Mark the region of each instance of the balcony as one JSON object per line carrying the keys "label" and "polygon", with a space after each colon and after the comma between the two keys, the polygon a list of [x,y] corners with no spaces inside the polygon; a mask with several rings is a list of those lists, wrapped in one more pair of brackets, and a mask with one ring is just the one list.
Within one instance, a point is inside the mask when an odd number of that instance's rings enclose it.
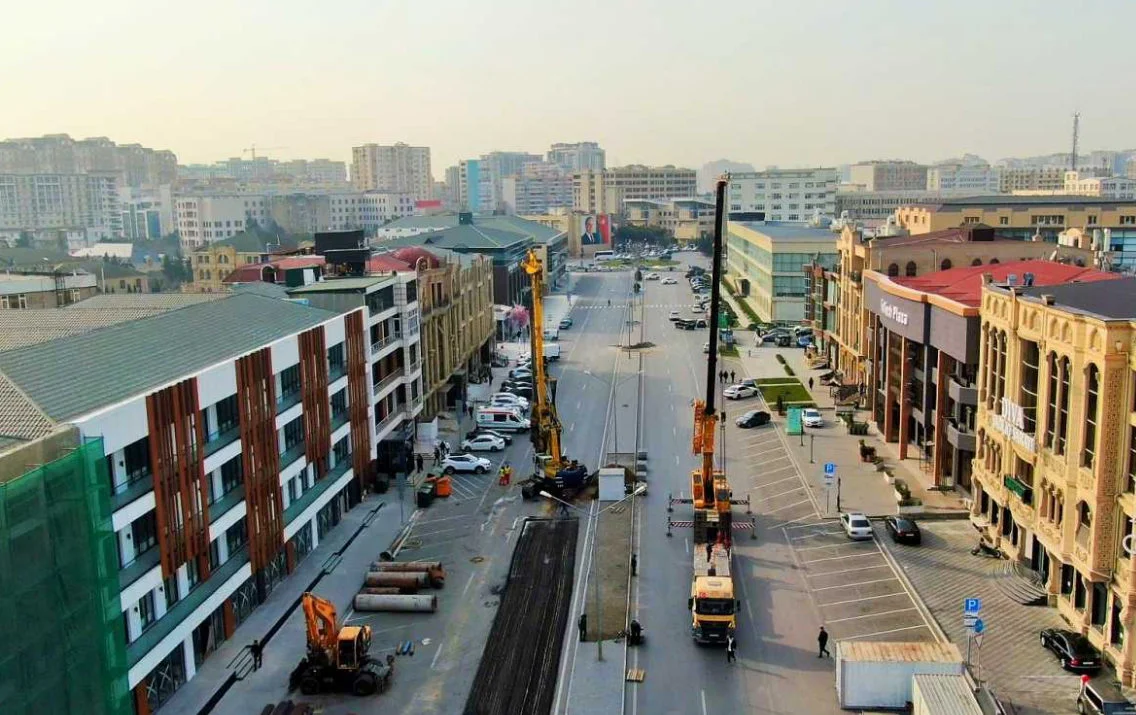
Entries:
{"label": "balcony", "polygon": [[234,424],[230,426],[223,426],[222,429],[215,433],[207,436],[207,440],[203,450],[206,457],[211,455],[222,449],[238,439],[240,434],[240,429],[239,424]]}
{"label": "balcony", "polygon": [[210,524],[215,523],[230,510],[244,500],[245,496],[245,486],[242,484],[232,489],[214,502],[209,507]]}
{"label": "balcony", "polygon": [[970,387],[964,386],[956,377],[950,376],[948,383],[948,393],[951,399],[958,404],[973,406],[977,406],[978,402],[978,392],[977,387]]}
{"label": "balcony", "polygon": [[153,474],[148,469],[139,473],[124,483],[112,488],[111,502],[112,510],[116,510],[125,506],[153,490]]}
{"label": "balcony", "polygon": [[291,407],[300,402],[301,398],[301,391],[297,389],[280,395],[277,400],[277,414],[281,414]]}
{"label": "balcony", "polygon": [[161,556],[159,549],[156,545],[145,552],[139,555],[132,561],[122,566],[118,574],[120,589],[125,589],[160,564]]}
{"label": "balcony", "polygon": [[405,374],[409,376],[417,372],[422,368],[423,364],[423,360],[419,359],[406,367]]}
{"label": "balcony", "polygon": [[280,456],[280,468],[283,470],[298,459],[304,456],[306,446],[305,442],[301,440],[285,450]]}
{"label": "balcony", "polygon": [[329,364],[328,375],[328,380],[329,384],[334,382],[342,377],[346,374],[346,368],[345,363],[337,363],[333,364]]}
{"label": "balcony", "polygon": [[331,419],[331,431],[333,432],[344,424],[348,422],[350,418],[350,412],[348,409],[344,409],[338,412],[333,412]]}
{"label": "balcony", "polygon": [[288,508],[284,510],[284,521],[286,525],[293,521],[313,502],[330,487],[334,484],[336,480],[352,466],[352,462],[350,456],[340,461],[320,480],[298,498],[290,503]]}
{"label": "balcony", "polygon": [[376,356],[384,349],[391,346],[402,338],[402,333],[393,333],[371,344],[372,359]]}
{"label": "balcony", "polygon": [[953,422],[949,422],[947,426],[947,442],[958,449],[964,451],[976,453],[976,435],[964,426],[959,426]]}
{"label": "balcony", "polygon": [[397,407],[390,412],[386,417],[376,424],[376,433],[380,435],[391,426],[405,417],[404,411],[405,403],[400,403]]}
{"label": "balcony", "polygon": [[378,382],[373,384],[373,393],[376,398],[385,390],[391,386],[398,383],[404,375],[403,368],[397,368]]}

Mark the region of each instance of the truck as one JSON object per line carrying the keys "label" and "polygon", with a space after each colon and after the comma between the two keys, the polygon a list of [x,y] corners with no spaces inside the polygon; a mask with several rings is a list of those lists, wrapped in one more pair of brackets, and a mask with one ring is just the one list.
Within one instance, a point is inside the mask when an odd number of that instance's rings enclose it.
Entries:
{"label": "truck", "polygon": [[696,546],[693,555],[693,572],[690,598],[688,603],[691,613],[691,635],[698,644],[725,644],[728,636],[734,633],[737,623],[737,605],[732,578],[730,549],[723,544],[709,542],[704,546]]}
{"label": "truck", "polygon": [[836,643],[836,687],[839,704],[843,709],[905,708],[913,699],[913,676],[921,674],[958,675],[963,674],[963,659],[957,646],[950,643],[908,642],[876,642],[843,640]]}
{"label": "truck", "polygon": [[561,351],[561,347],[559,343],[553,342],[545,342],[543,346],[543,355],[546,360],[551,361],[557,361],[560,359]]}

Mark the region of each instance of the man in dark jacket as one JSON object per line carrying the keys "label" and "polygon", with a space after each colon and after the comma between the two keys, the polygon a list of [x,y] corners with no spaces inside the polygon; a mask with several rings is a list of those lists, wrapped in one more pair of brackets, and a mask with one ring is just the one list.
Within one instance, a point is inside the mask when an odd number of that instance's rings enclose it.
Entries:
{"label": "man in dark jacket", "polygon": [[818,651],[818,658],[825,657],[832,657],[831,656],[827,648],[827,644],[829,637],[829,635],[822,624],[817,639],[819,648]]}

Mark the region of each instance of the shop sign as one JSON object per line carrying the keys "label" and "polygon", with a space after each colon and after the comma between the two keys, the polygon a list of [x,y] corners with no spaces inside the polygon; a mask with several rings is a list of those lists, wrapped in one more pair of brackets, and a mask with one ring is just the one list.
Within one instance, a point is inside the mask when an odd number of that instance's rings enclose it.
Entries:
{"label": "shop sign", "polygon": [[1036,436],[1025,431],[1024,409],[1005,396],[1000,401],[1001,409],[1001,414],[994,414],[991,419],[991,425],[1000,432],[1025,449],[1031,452],[1036,451]]}
{"label": "shop sign", "polygon": [[902,310],[897,306],[889,302],[885,299],[881,298],[880,303],[881,314],[886,317],[896,322],[897,324],[905,326],[909,324],[909,317],[907,312]]}

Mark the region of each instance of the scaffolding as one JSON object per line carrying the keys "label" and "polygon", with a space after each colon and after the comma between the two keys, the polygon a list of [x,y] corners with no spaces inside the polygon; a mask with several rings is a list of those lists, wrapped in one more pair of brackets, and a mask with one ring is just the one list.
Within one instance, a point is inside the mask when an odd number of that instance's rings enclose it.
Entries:
{"label": "scaffolding", "polygon": [[[112,525],[107,468],[100,438],[86,442],[57,459],[30,468],[20,476],[0,484],[0,644],[0,712],[16,714],[81,713],[96,715],[130,715],[133,711],[128,684],[115,535]],[[43,457],[44,449],[18,449],[3,459],[30,461]]]}

